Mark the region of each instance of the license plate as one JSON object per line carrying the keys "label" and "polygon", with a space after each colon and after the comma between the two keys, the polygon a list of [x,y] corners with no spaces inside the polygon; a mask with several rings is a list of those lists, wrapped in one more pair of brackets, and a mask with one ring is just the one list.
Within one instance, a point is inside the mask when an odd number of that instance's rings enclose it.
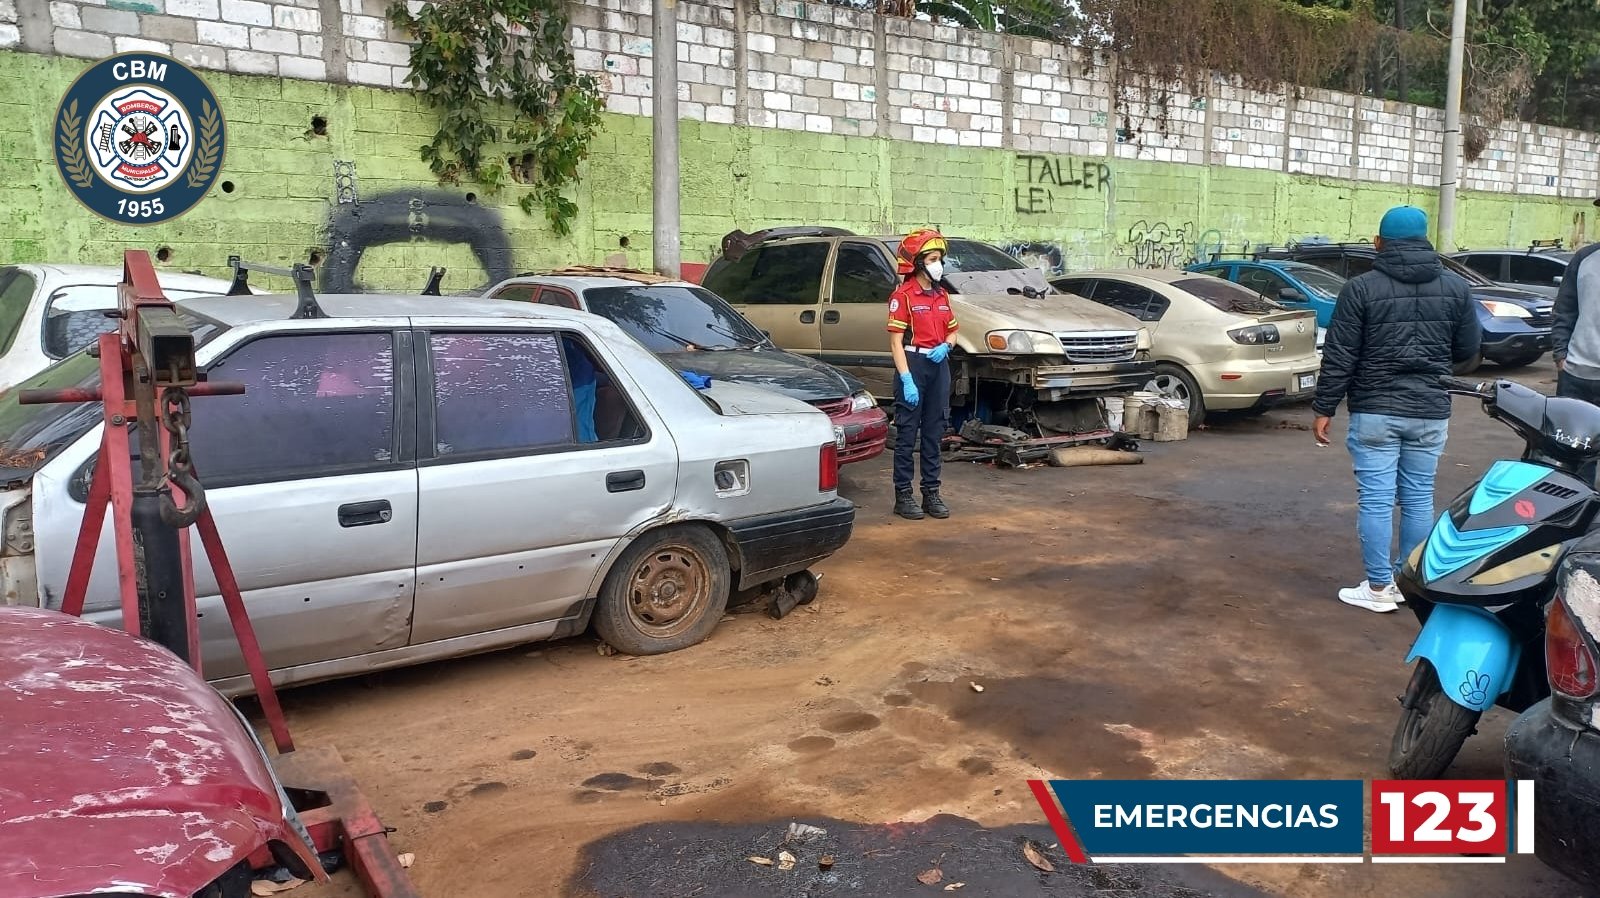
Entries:
{"label": "license plate", "polygon": [[1304,374],[1298,376],[1298,390],[1305,391],[1314,388],[1316,381],[1316,374]]}
{"label": "license plate", "polygon": [[833,426],[834,436],[834,440],[837,448],[843,450],[846,445],[846,438],[843,426]]}

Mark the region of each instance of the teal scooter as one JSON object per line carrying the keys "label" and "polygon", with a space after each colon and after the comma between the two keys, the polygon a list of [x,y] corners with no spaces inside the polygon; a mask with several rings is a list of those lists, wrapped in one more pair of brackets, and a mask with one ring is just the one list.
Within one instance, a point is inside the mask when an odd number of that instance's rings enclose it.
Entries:
{"label": "teal scooter", "polygon": [[1416,665],[1401,702],[1402,711],[1391,745],[1388,768],[1397,779],[1433,779],[1447,769],[1485,711],[1496,704],[1518,713],[1549,695],[1543,650],[1544,610],[1555,592],[1557,564],[1568,549],[1595,526],[1600,497],[1594,487],[1594,467],[1600,456],[1600,407],[1573,398],[1552,398],[1507,380],[1476,384],[1447,377],[1442,381],[1449,393],[1480,398],[1485,413],[1513,429],[1526,443],[1519,460],[1499,460],[1440,516],[1426,541],[1405,560],[1397,578],[1398,589],[1423,626],[1406,659]]}

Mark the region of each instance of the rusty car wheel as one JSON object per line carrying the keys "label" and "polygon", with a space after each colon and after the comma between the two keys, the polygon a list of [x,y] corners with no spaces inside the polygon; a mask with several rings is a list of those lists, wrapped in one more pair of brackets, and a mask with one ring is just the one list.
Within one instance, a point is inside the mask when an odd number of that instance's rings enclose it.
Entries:
{"label": "rusty car wheel", "polygon": [[726,608],[732,580],[726,549],[717,537],[701,526],[680,526],[661,529],[641,536],[621,557],[606,578],[595,614],[595,627],[602,639],[620,652],[636,655],[660,654],[698,643],[709,635]]}

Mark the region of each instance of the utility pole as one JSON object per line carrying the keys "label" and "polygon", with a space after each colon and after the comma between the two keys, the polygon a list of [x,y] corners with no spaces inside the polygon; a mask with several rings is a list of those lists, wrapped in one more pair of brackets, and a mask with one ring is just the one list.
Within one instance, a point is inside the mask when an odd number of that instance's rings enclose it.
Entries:
{"label": "utility pole", "polygon": [[1467,0],[1454,0],[1448,72],[1439,209],[1436,248],[1441,252],[1450,253],[1454,248],[1455,212],[1461,153],[1461,111],[1467,5]]}
{"label": "utility pole", "polygon": [[653,13],[654,35],[652,54],[653,88],[652,104],[653,126],[652,156],[653,168],[653,257],[655,270],[666,277],[680,277],[679,130],[677,55],[676,0],[655,0]]}

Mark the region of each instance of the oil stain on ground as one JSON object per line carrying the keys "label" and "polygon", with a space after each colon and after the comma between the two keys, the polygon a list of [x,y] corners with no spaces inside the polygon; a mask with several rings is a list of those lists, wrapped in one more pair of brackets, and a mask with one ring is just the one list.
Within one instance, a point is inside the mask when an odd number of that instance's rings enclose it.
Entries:
{"label": "oil stain on ground", "polygon": [[[704,898],[830,898],[835,895],[868,898],[910,898],[943,893],[918,882],[916,876],[937,861],[946,883],[965,882],[962,893],[987,898],[1098,898],[1130,896],[1141,898],[1266,898],[1270,895],[1202,867],[1075,866],[1062,854],[1050,829],[1041,825],[987,829],[966,818],[941,815],[920,823],[865,825],[823,818],[799,820],[826,829],[824,836],[802,844],[785,844],[790,819],[744,824],[681,822],[648,823],[587,844],[576,868],[582,872],[566,888],[567,895],[626,895],[632,898],[675,898],[689,894]],[[1024,840],[1034,841],[1057,868],[1055,873],[1043,873],[1030,866],[1021,853]],[[751,863],[750,857],[776,858],[780,850],[790,851],[799,861],[791,872]],[[818,861],[831,854],[833,864],[824,871]]]}

